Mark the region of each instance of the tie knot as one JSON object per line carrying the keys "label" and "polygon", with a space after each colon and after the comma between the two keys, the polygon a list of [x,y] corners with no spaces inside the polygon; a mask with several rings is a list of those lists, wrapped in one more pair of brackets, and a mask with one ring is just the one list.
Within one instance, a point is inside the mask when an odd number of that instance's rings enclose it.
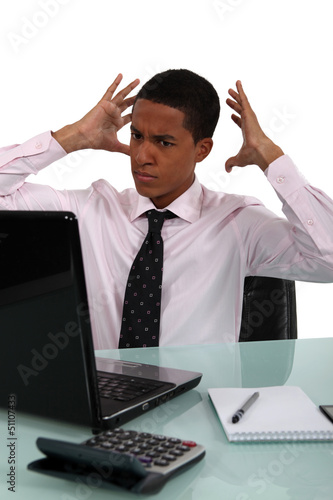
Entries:
{"label": "tie knot", "polygon": [[148,219],[149,225],[149,232],[161,232],[162,227],[165,219],[176,217],[173,213],[167,210],[167,211],[160,212],[156,210],[153,209],[146,212],[146,215]]}

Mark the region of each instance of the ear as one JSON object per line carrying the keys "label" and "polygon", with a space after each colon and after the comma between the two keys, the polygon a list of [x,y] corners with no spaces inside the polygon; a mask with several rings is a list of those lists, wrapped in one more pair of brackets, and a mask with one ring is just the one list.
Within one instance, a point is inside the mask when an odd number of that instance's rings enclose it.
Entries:
{"label": "ear", "polygon": [[213,140],[210,138],[205,138],[201,140],[196,144],[196,162],[200,162],[202,161],[208,156],[212,149],[213,145]]}

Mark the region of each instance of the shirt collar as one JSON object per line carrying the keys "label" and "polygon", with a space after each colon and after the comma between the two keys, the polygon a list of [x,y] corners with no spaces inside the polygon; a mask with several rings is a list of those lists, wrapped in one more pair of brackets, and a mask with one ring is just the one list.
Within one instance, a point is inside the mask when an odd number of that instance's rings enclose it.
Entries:
{"label": "shirt collar", "polygon": [[[187,191],[173,201],[170,205],[164,208],[171,211],[180,218],[192,223],[199,219],[201,211],[203,196],[202,188],[196,176],[195,175],[195,180]],[[138,194],[137,202],[134,206],[129,216],[131,222],[146,212],[147,210],[156,208],[150,199],[142,196]]]}

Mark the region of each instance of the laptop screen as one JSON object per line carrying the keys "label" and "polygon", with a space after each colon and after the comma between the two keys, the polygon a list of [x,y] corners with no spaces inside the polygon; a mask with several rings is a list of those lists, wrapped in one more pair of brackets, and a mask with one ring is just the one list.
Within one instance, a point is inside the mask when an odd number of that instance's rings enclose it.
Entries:
{"label": "laptop screen", "polygon": [[17,410],[96,427],[100,418],[96,386],[95,363],[88,315],[82,316],[79,311],[87,311],[87,301],[81,253],[79,243],[77,220],[73,214],[62,212],[0,212],[0,314],[2,360],[1,364],[0,405],[6,408],[9,394],[16,394]]}

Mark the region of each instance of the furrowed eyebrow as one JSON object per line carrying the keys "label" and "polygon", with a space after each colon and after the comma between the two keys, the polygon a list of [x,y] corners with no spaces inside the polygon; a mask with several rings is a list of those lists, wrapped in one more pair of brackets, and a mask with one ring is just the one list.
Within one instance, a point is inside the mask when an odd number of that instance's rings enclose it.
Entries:
{"label": "furrowed eyebrow", "polygon": [[176,138],[174,136],[167,134],[163,135],[156,135],[152,137],[156,140],[163,141],[176,141]]}
{"label": "furrowed eyebrow", "polygon": [[[176,139],[174,136],[167,134],[163,134],[161,135],[155,135],[154,134],[153,139],[160,141],[176,141]],[[142,135],[142,133],[132,125],[131,124],[130,128],[132,132]]]}
{"label": "furrowed eyebrow", "polygon": [[131,130],[132,131],[136,133],[140,134],[142,133],[131,124],[130,128]]}

